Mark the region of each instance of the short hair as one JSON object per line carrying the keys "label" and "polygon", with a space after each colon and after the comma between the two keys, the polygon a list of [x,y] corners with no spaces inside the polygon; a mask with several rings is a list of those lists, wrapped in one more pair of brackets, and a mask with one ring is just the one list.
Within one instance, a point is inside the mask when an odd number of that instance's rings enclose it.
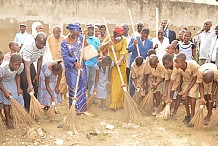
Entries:
{"label": "short hair", "polygon": [[191,37],[191,31],[188,31],[188,30],[184,32],[184,34],[189,33]]}
{"label": "short hair", "polygon": [[10,62],[14,62],[18,61],[22,62],[22,58],[20,54],[18,53],[13,53],[10,58]]}
{"label": "short hair", "polygon": [[176,59],[179,59],[186,60],[186,55],[183,53],[179,53],[176,55]]}
{"label": "short hair", "polygon": [[145,59],[141,56],[137,56],[135,59],[135,62],[137,66],[141,66],[144,60]]}
{"label": "short hair", "polygon": [[53,32],[55,29],[58,29],[60,32],[61,30],[59,26],[54,26],[53,28]]}
{"label": "short hair", "polygon": [[11,41],[9,44],[9,48],[12,49],[12,46],[17,42]]}
{"label": "short hair", "polygon": [[106,29],[106,26],[104,25],[100,25],[99,29],[104,28]]}
{"label": "short hair", "polygon": [[107,66],[111,65],[112,61],[111,57],[109,56],[104,56],[102,59],[102,63],[106,65]]}
{"label": "short hair", "polygon": [[51,70],[57,72],[61,70],[62,68],[61,62],[63,61],[60,60],[58,61],[50,67],[53,69]]}
{"label": "short hair", "polygon": [[147,55],[149,56],[153,54],[156,55],[156,50],[154,49],[149,49]]}
{"label": "short hair", "polygon": [[165,54],[162,58],[162,62],[166,61],[164,60],[173,61],[173,56],[169,54]]}
{"label": "short hair", "polygon": [[0,55],[4,55],[4,53],[1,49],[0,51]]}
{"label": "short hair", "polygon": [[149,34],[150,33],[149,29],[145,28],[143,30],[142,28],[141,34]]}

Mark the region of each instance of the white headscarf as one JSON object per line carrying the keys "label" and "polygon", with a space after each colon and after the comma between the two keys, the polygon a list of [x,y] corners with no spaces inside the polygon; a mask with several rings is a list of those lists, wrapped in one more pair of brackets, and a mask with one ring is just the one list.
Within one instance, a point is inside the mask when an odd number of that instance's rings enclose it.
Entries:
{"label": "white headscarf", "polygon": [[40,23],[42,22],[34,22],[32,25],[32,34],[34,37],[35,38],[37,34],[36,28],[39,26],[44,26]]}

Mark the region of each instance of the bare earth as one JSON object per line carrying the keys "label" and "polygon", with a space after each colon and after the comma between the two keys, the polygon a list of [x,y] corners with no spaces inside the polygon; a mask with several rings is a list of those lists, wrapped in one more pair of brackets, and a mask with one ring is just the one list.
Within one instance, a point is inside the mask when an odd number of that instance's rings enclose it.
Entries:
{"label": "bare earth", "polygon": [[58,109],[62,114],[58,115],[53,119],[49,119],[46,117],[44,117],[37,122],[37,125],[32,125],[32,127],[26,127],[25,130],[20,131],[14,130],[5,130],[3,134],[0,139],[1,143],[0,144],[2,146],[21,146],[19,145],[30,146],[34,145],[41,146],[51,146],[55,145],[72,146],[142,146],[210,146],[214,146],[218,145],[218,128],[207,126],[200,129],[188,128],[182,121],[184,117],[185,113],[184,106],[180,106],[179,111],[177,116],[178,120],[174,121],[170,120],[162,120],[155,117],[149,116],[142,116],[141,124],[129,124],[123,122],[123,108],[117,111],[113,111],[109,109],[105,111],[99,108],[99,100],[97,105],[93,105],[87,112],[90,113],[87,115],[85,114],[77,117],[80,128],[80,132],[76,135],[71,131],[65,131],[61,128],[56,127],[61,124],[68,110],[68,101],[64,99],[63,103],[59,104]]}

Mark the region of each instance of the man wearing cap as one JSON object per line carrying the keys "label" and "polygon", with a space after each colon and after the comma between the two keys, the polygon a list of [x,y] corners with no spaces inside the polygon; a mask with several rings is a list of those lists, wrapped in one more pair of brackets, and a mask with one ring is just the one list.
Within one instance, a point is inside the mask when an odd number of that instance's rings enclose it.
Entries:
{"label": "man wearing cap", "polygon": [[26,31],[26,25],[24,24],[20,24],[20,32],[18,32],[15,36],[14,41],[17,42],[20,47],[20,49],[23,45],[26,38],[27,38],[28,34]]}
{"label": "man wearing cap", "polygon": [[176,40],[176,35],[175,31],[168,29],[169,23],[169,21],[167,20],[163,20],[161,24],[162,27],[164,31],[164,36],[168,38],[169,39],[169,43],[170,45],[172,41],[175,40]]}
{"label": "man wearing cap", "polygon": [[[90,96],[90,92],[93,85],[94,85],[95,79],[95,72],[96,72],[94,67],[97,62],[97,56],[94,57],[90,59],[85,61],[85,63],[87,74],[87,80],[88,92],[88,96]],[[87,32],[86,39],[87,45],[91,46],[89,47],[94,47],[97,51],[100,44],[100,40],[96,37],[95,36],[95,29],[93,24],[88,24],[87,27],[88,31]]]}

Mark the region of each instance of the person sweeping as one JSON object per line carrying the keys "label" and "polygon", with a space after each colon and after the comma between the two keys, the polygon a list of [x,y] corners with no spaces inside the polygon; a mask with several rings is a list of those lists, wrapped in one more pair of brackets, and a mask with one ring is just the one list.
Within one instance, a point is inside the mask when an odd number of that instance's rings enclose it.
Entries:
{"label": "person sweeping", "polygon": [[[62,74],[62,68],[61,61],[55,61],[53,62],[48,62],[43,65],[41,71],[40,75],[40,79],[38,93],[38,99],[42,105],[44,105],[46,110],[50,110],[49,109],[54,101],[55,104],[55,108],[59,102],[61,102],[61,97],[59,93],[60,93],[59,86],[61,80]],[[59,112],[55,110],[53,111],[57,114],[59,114]]]}
{"label": "person sweeping", "polygon": [[24,106],[23,91],[20,87],[20,75],[24,68],[20,54],[16,53],[15,52],[12,56],[11,54],[10,62],[4,66],[2,67],[0,67],[0,86],[1,92],[0,90],[1,97],[3,97],[4,110],[6,121],[6,126],[8,129],[12,129],[14,128],[12,120],[10,114],[11,107],[10,106],[10,99],[11,97],[15,99],[20,105]]}

